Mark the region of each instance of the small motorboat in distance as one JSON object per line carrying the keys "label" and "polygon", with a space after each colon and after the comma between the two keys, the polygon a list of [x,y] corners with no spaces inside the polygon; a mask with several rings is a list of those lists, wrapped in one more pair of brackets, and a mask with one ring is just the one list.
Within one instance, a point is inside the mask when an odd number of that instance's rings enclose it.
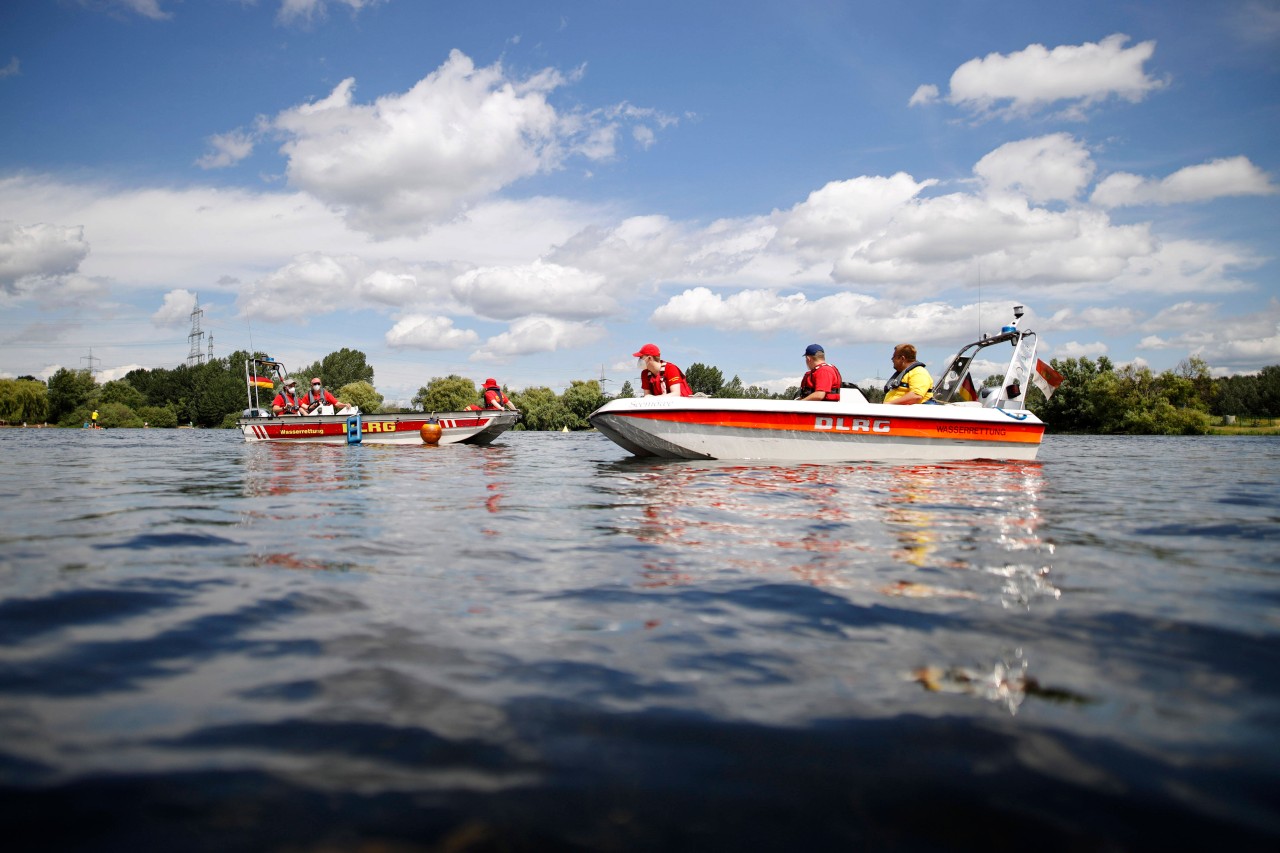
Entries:
{"label": "small motorboat in distance", "polygon": [[[870,404],[858,389],[845,385],[839,402],[740,399],[669,395],[611,400],[588,417],[597,430],[633,455],[688,459],[809,461],[881,461],[1034,460],[1043,437],[1044,423],[1025,408],[1025,393],[1035,365],[1036,334],[1017,328],[1024,311],[1016,305],[1014,321],[995,336],[986,336],[962,348],[948,363],[929,403],[910,405]],[[1001,386],[976,393],[968,370],[978,352],[1003,344],[1011,345],[1013,351]]]}
{"label": "small motorboat in distance", "polygon": [[[329,444],[380,444],[409,445],[462,443],[476,445],[487,445],[514,425],[520,418],[520,412],[506,410],[474,410],[432,413],[362,414],[355,405],[335,410],[332,405],[319,406],[313,414],[274,416],[271,405],[275,382],[285,377],[284,364],[270,359],[250,358],[245,363],[249,408],[244,411],[237,423],[247,441],[295,442]],[[267,394],[265,405],[260,402],[260,389]]]}

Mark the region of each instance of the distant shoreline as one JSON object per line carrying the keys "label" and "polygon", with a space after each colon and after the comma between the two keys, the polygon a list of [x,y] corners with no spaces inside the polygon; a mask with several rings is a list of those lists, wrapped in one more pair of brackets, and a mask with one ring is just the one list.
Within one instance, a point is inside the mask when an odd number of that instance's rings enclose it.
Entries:
{"label": "distant shoreline", "polygon": [[1219,435],[1223,436],[1234,435],[1255,436],[1276,435],[1280,435],[1280,426],[1250,427],[1249,426],[1211,426],[1207,435]]}

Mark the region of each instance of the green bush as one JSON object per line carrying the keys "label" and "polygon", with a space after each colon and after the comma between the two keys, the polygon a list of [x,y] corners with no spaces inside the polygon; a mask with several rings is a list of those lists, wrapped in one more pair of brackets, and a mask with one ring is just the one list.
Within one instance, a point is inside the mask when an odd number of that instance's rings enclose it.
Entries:
{"label": "green bush", "polygon": [[143,406],[138,411],[139,416],[147,426],[154,428],[176,428],[178,424],[177,413],[169,406]]}
{"label": "green bush", "polygon": [[475,384],[469,379],[454,374],[447,377],[433,377],[427,386],[421,387],[412,401],[419,411],[428,412],[447,412],[464,410],[468,405],[477,404],[479,400],[479,392]]}
{"label": "green bush", "polygon": [[343,402],[357,405],[363,414],[374,414],[380,411],[384,400],[383,395],[379,394],[371,383],[364,381],[357,381],[346,384],[339,389],[335,396]]}
{"label": "green bush", "polygon": [[109,402],[101,405],[98,410],[99,412],[98,425],[104,428],[140,428],[144,425],[142,418],[132,409],[121,403]]}
{"label": "green bush", "polygon": [[12,424],[23,423],[43,423],[48,416],[49,408],[46,386],[42,382],[23,379],[0,379],[0,418]]}

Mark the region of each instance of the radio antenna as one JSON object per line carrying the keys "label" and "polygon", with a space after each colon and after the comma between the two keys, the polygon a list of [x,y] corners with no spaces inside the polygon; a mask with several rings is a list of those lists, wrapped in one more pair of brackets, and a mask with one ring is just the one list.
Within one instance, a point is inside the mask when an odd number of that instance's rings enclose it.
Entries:
{"label": "radio antenna", "polygon": [[982,312],[982,295],[981,290],[982,284],[981,265],[979,262],[978,267],[978,279],[977,283],[978,293],[978,325],[979,327],[977,331],[979,338],[982,334],[982,322],[981,318]]}

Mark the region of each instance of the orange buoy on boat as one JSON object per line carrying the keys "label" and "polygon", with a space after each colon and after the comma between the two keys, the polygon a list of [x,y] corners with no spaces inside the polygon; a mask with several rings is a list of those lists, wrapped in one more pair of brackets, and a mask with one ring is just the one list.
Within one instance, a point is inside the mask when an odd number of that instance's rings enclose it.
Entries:
{"label": "orange buoy on boat", "polygon": [[436,418],[430,418],[427,422],[422,425],[420,429],[420,434],[424,443],[428,445],[438,445],[442,432],[442,428]]}

